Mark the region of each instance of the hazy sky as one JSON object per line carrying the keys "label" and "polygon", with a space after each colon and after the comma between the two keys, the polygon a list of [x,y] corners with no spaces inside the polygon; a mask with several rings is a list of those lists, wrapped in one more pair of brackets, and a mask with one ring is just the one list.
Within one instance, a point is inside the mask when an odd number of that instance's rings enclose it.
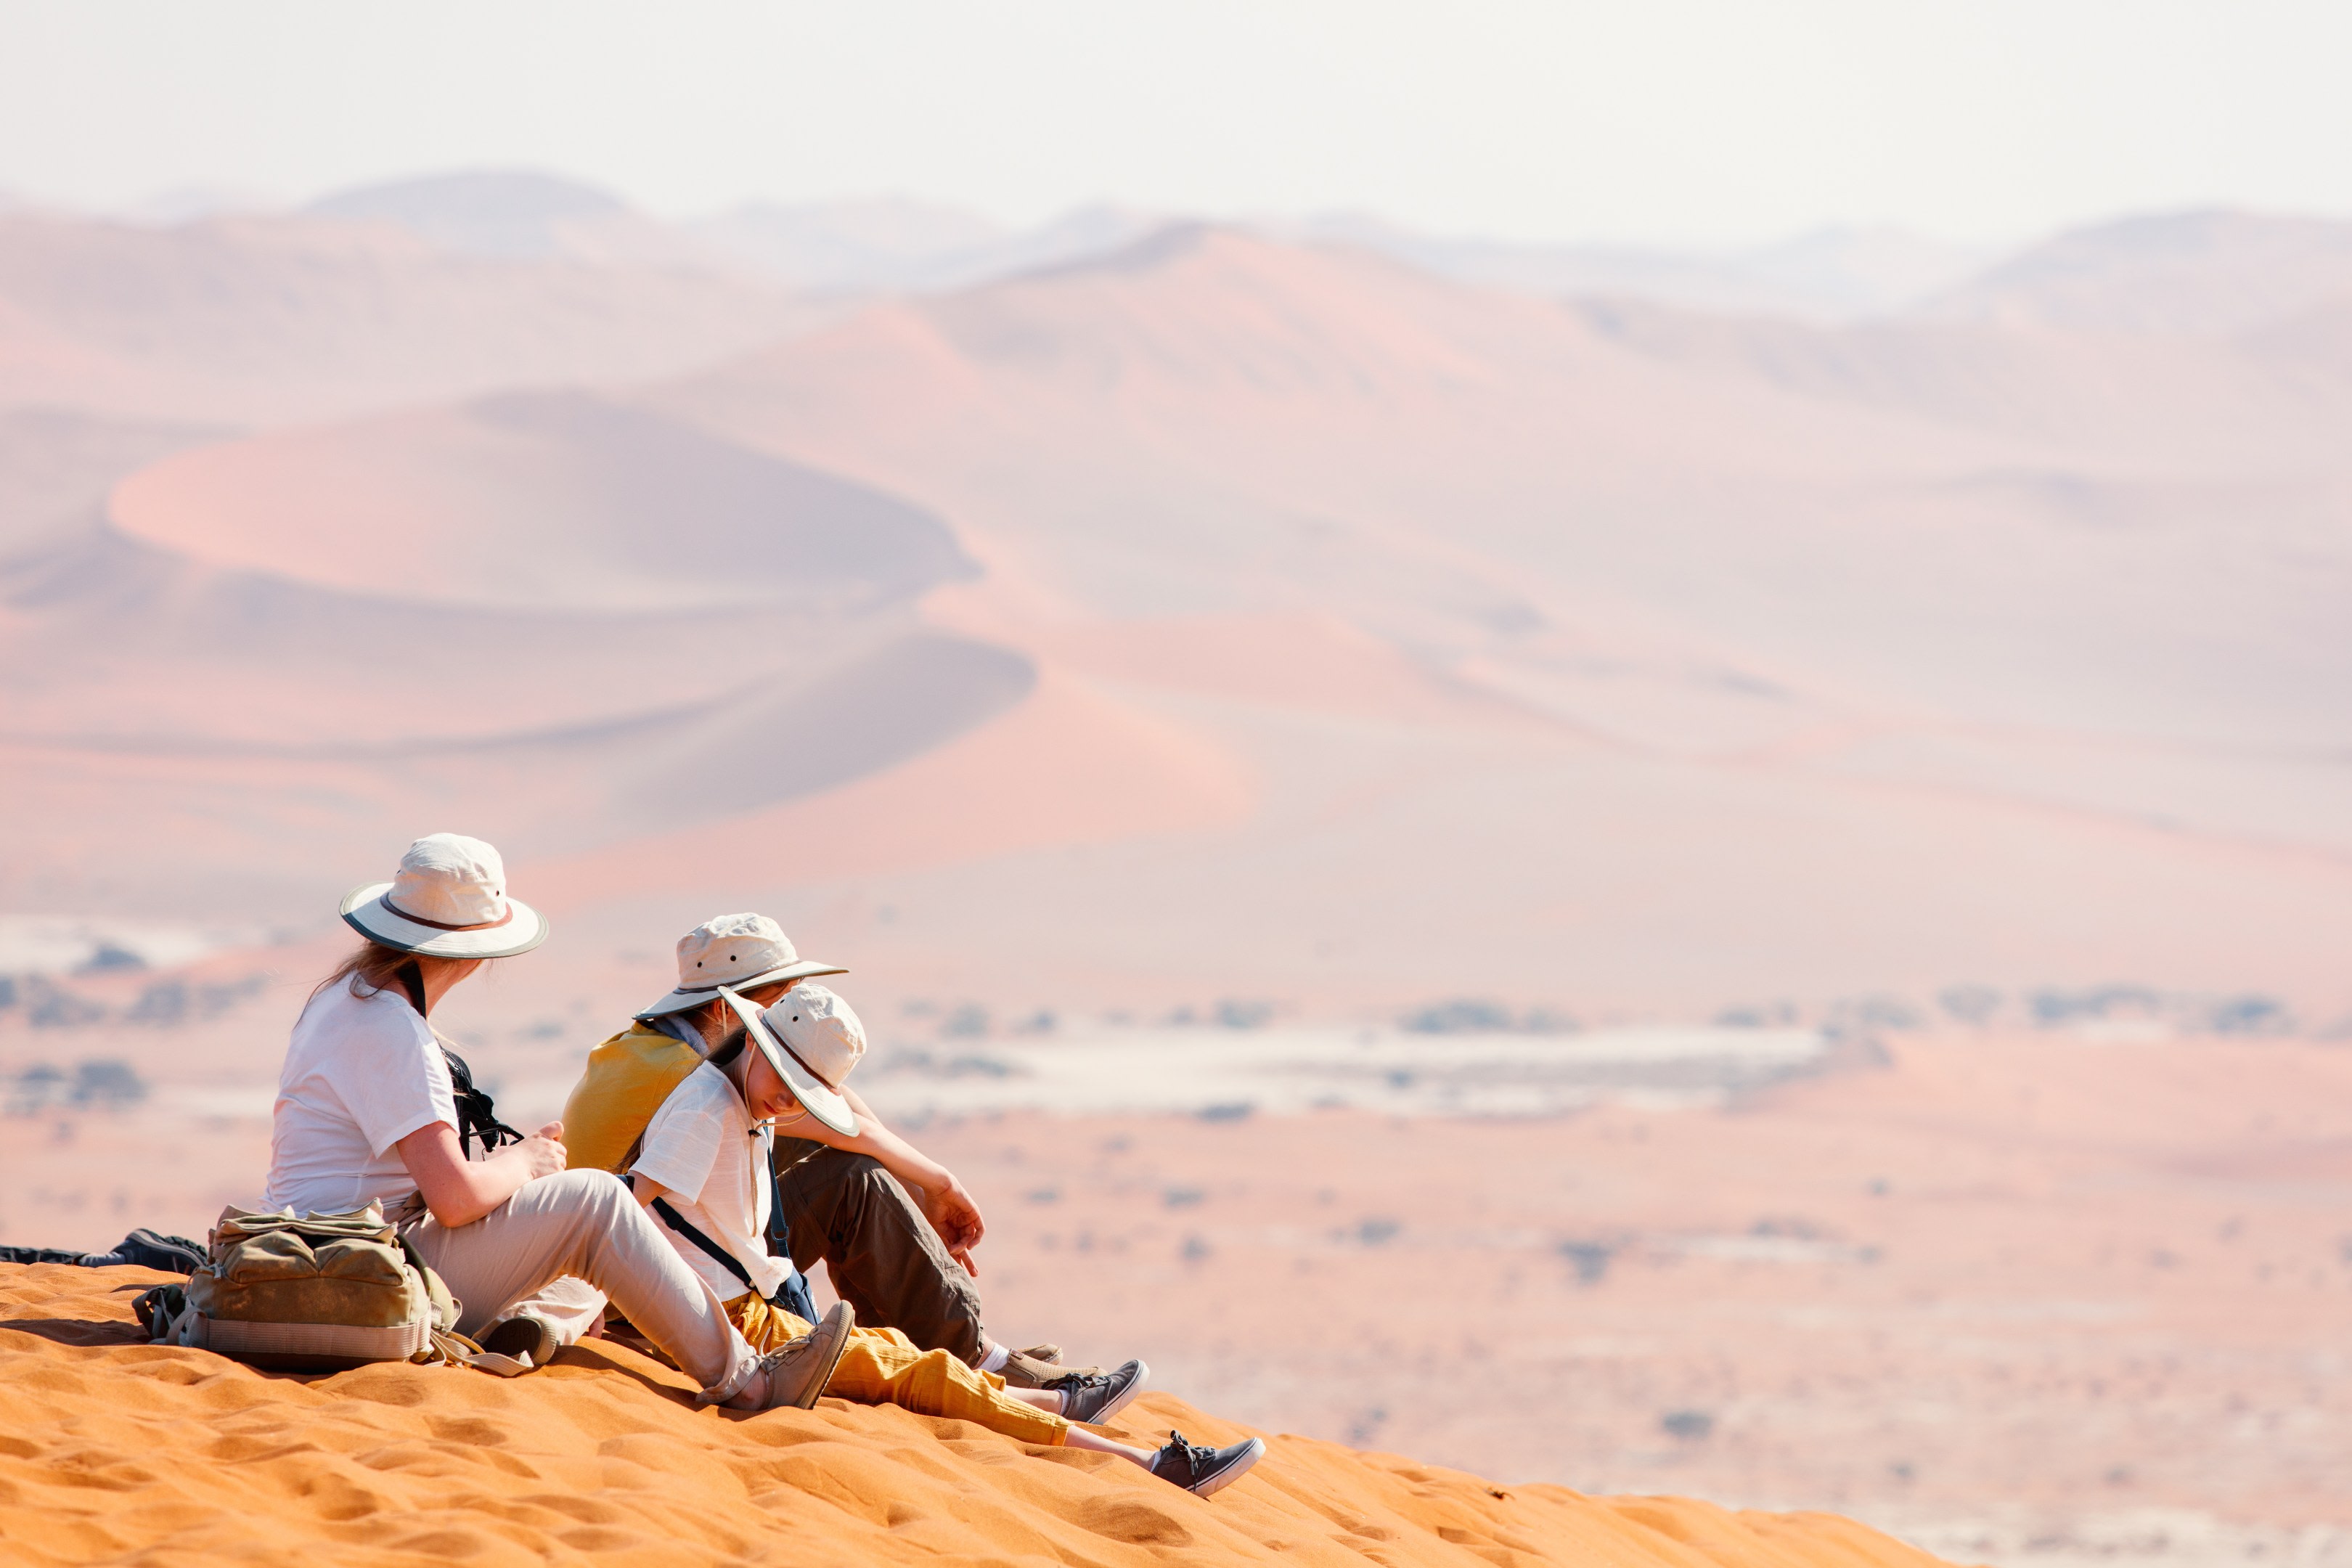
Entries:
{"label": "hazy sky", "polygon": [[1771,238],[1829,223],[1892,222],[1958,237],[2000,241],[2121,211],[2219,202],[2352,213],[2352,4],[2333,0],[1623,0],[1612,4],[1354,0],[0,0],[0,191],[79,205],[120,206],[176,186],[231,187],[289,199],[357,182],[465,165],[534,166],[586,176],[671,215],[741,202],[894,192],[954,202],[1021,222],[1095,198],[1223,216],[1362,209],[1438,229],[1531,238],[1731,242]]}

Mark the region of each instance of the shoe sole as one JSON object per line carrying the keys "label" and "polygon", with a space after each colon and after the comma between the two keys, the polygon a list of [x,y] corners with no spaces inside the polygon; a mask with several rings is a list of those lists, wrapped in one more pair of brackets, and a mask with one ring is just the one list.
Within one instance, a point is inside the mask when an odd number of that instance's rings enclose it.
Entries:
{"label": "shoe sole", "polygon": [[[788,1405],[771,1404],[768,1408],[812,1408],[824,1393],[845,1354],[855,1325],[854,1310],[845,1301],[835,1309],[838,1317],[831,1314],[811,1332],[814,1352],[823,1359],[824,1375],[811,1379],[804,1395]],[[834,1336],[829,1345],[825,1337],[829,1332]]]}
{"label": "shoe sole", "polygon": [[1107,1423],[1130,1404],[1147,1386],[1150,1374],[1149,1365],[1139,1358],[1136,1363],[1136,1376],[1106,1406],[1079,1423],[1087,1425],[1099,1425]]}
{"label": "shoe sole", "polygon": [[1197,1480],[1185,1489],[1193,1495],[1204,1498],[1212,1496],[1245,1474],[1263,1456],[1265,1450],[1262,1439],[1252,1437],[1243,1446],[1242,1451],[1211,1475]]}

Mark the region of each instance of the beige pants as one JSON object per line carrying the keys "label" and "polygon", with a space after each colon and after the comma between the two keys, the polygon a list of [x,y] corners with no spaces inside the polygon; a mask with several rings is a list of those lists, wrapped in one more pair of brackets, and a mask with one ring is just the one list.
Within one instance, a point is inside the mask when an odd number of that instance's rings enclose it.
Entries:
{"label": "beige pants", "polygon": [[566,1276],[506,1306],[493,1321],[485,1325],[485,1332],[494,1330],[499,1321],[527,1314],[541,1319],[551,1330],[560,1347],[577,1344],[605,1312],[608,1303],[605,1294],[582,1279]]}
{"label": "beige pants", "polygon": [[702,1386],[704,1404],[732,1397],[755,1369],[758,1360],[709,1287],[685,1264],[618,1178],[606,1172],[579,1169],[533,1180],[481,1220],[453,1229],[427,1216],[403,1232],[462,1303],[458,1331],[473,1335],[553,1282],[570,1276],[610,1298],[637,1328]]}

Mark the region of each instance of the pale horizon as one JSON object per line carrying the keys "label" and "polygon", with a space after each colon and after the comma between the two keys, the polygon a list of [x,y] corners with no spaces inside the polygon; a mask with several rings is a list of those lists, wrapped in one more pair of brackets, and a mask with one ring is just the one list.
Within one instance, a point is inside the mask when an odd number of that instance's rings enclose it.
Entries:
{"label": "pale horizon", "polygon": [[1772,10],[1697,2],[1620,14],[1589,6],[1485,5],[1434,28],[1421,7],[1088,7],[1032,1],[976,15],[929,2],[835,13],[711,0],[647,16],[615,8],[516,5],[481,15],[449,5],[309,7],[254,0],[187,10],[143,0],[0,12],[0,194],[40,205],[124,214],[191,192],[234,192],[287,206],[353,186],[476,168],[534,170],[595,184],[671,221],[758,203],[799,205],[891,196],[971,211],[1016,229],[1097,203],[1233,221],[1361,212],[1422,233],[1517,243],[1695,250],[1748,249],[1826,230],[1885,228],[1994,248],[2126,216],[2216,207],[2326,216],[2352,213],[2352,171],[2336,155],[2351,119],[2327,77],[2352,40],[2352,17],[2316,3],[2235,7],[2192,4],[2136,8],[2126,29],[2100,4],[1874,6],[1827,0]]}

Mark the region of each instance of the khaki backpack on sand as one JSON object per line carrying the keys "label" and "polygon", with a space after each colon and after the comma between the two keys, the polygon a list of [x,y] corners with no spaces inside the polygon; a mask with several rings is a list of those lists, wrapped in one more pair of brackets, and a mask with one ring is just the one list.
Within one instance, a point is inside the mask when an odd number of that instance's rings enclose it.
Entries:
{"label": "khaki backpack on sand", "polygon": [[153,1341],[206,1349],[268,1371],[331,1371],[383,1362],[454,1363],[510,1377],[532,1370],[530,1361],[488,1352],[456,1331],[460,1304],[384,1215],[379,1202],[359,1211],[306,1215],[225,1208],[208,1240],[209,1262],[181,1286],[160,1287],[141,1296],[136,1307]]}

